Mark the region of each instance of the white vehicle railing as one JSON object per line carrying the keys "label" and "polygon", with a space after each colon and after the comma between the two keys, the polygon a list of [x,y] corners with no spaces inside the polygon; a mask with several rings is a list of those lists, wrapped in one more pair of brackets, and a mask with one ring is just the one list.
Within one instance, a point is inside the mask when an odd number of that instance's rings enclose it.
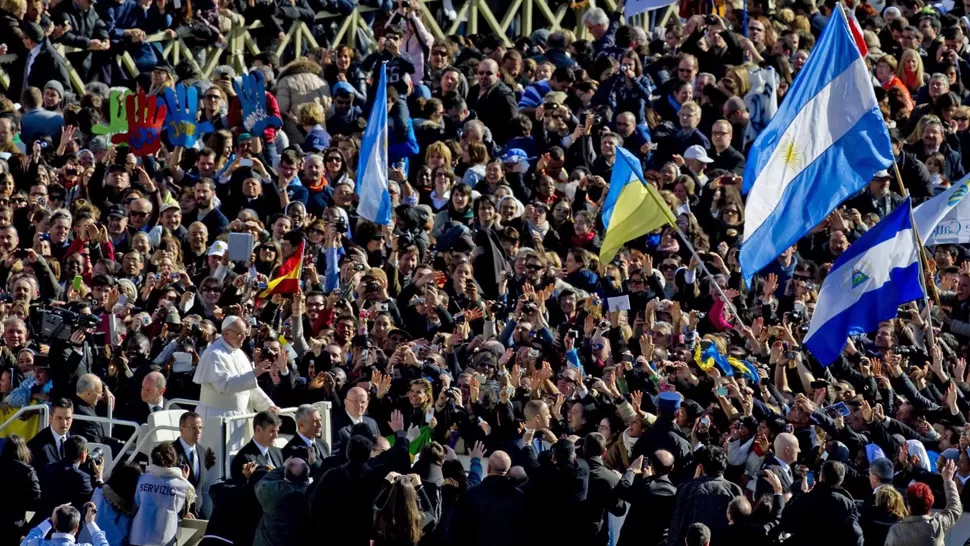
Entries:
{"label": "white vehicle railing", "polygon": [[175,399],[166,400],[164,408],[166,410],[172,409],[172,406],[178,406],[183,408],[186,406],[197,406],[201,403],[197,400],[193,400],[182,398],[173,398]]}

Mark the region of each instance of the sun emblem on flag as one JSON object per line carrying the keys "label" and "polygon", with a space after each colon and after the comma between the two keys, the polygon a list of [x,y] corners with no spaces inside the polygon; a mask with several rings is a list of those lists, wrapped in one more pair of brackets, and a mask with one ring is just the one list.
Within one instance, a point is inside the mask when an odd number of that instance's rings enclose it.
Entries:
{"label": "sun emblem on flag", "polygon": [[793,138],[789,137],[781,144],[782,152],[782,158],[785,166],[793,170],[797,170],[801,165],[803,161],[803,154],[798,148]]}

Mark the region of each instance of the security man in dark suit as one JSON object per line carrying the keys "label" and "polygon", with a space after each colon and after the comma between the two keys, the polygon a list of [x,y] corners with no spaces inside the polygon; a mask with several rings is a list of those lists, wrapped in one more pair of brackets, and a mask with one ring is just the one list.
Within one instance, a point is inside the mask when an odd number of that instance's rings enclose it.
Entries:
{"label": "security man in dark suit", "polygon": [[70,437],[70,431],[73,420],[74,407],[70,399],[58,399],[51,404],[50,426],[42,430],[27,443],[31,453],[32,464],[39,474],[48,465],[63,459],[63,450],[65,441]]}
{"label": "security man in dark suit", "polygon": [[277,415],[269,411],[264,411],[257,414],[253,419],[254,433],[254,438],[236,454],[231,463],[231,478],[233,482],[240,484],[246,481],[243,470],[248,463],[255,463],[260,466],[276,468],[281,467],[285,459],[281,450],[272,445],[279,435],[281,420]]}

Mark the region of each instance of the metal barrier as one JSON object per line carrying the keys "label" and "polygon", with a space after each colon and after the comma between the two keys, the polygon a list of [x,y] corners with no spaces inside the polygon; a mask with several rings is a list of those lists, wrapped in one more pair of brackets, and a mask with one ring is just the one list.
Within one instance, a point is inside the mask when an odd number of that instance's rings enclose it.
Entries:
{"label": "metal barrier", "polygon": [[193,406],[197,406],[201,403],[197,400],[195,400],[180,398],[174,398],[166,401],[164,408],[166,410],[171,410],[173,405],[177,405],[183,407],[187,405]]}
{"label": "metal barrier", "polygon": [[[0,432],[2,432],[11,424],[17,420],[23,415],[28,412],[35,411],[40,411],[42,416],[39,422],[39,429],[41,430],[49,425],[49,420],[50,410],[48,405],[44,404],[37,404],[33,405],[30,405],[19,408],[13,415],[0,425]],[[25,437],[25,441],[30,439]]]}
{"label": "metal barrier", "polygon": [[[459,9],[457,18],[443,28],[425,3],[436,0],[426,0],[415,4],[428,31],[438,40],[457,33],[464,24],[464,34],[479,33],[480,21],[510,47],[514,38],[531,35],[533,29],[544,28],[553,31],[563,29],[562,22],[571,8],[568,3],[553,9],[546,0],[510,0],[501,19],[490,8],[487,0],[466,0]],[[261,52],[250,32],[262,28],[262,22],[254,21],[235,26],[225,36],[224,44],[213,44],[193,50],[182,38],[169,38],[162,32],[147,36],[144,42],[160,44],[162,57],[173,66],[185,60],[207,80],[217,65],[228,64],[239,73],[247,71],[246,54],[255,55]],[[316,13],[316,23],[342,17],[332,40],[332,46],[343,45],[359,49],[357,39],[359,32],[368,38],[369,49],[375,45],[372,23],[367,22],[365,15],[375,12],[375,8],[359,6],[349,15],[326,12]],[[291,48],[296,57],[302,53],[304,44],[314,49],[319,45],[309,26],[301,21],[294,21],[275,50],[279,56]],[[117,64],[132,78],[141,73],[126,50],[115,54]],[[72,85],[78,93],[83,93],[84,82],[65,57]],[[677,4],[672,4],[658,17],[654,18],[657,26],[663,26],[670,17],[677,14]],[[643,14],[632,18],[626,23],[640,26],[649,32],[651,18]],[[586,37],[588,33],[577,14],[575,27],[571,28],[578,38]],[[9,76],[0,69],[0,87],[6,90],[9,86]],[[2,55],[0,59],[0,66],[8,65],[16,60],[16,55]],[[81,50],[54,44],[62,55]],[[615,0],[603,0],[604,8],[615,10]],[[205,62],[201,65],[196,58],[196,51],[204,51]]]}
{"label": "metal barrier", "polygon": [[141,425],[135,422],[131,421],[110,418],[106,417],[79,415],[75,413],[73,417],[74,420],[85,421],[111,425],[117,424],[118,425],[133,427],[134,431],[119,451],[119,454],[122,455],[128,451],[134,444],[135,440],[138,436]]}

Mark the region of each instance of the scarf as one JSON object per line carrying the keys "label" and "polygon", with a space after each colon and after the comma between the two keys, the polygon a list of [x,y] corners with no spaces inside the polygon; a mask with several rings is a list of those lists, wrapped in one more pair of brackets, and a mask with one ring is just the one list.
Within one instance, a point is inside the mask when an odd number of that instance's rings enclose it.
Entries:
{"label": "scarf", "polygon": [[630,431],[628,427],[621,435],[621,439],[623,443],[624,448],[626,449],[627,453],[632,455],[634,446],[639,438],[634,438],[629,435]]}
{"label": "scarf", "polygon": [[583,247],[592,241],[595,235],[596,234],[591,231],[583,235],[578,235],[574,233],[571,237],[571,243],[573,247]]}
{"label": "scarf", "polygon": [[549,231],[550,227],[548,220],[540,224],[534,224],[531,220],[527,220],[527,224],[531,229],[537,233],[544,239]]}
{"label": "scarf", "polygon": [[448,210],[448,215],[451,220],[467,225],[469,224],[473,217],[473,211],[470,206],[463,211],[456,210],[449,201]]}

